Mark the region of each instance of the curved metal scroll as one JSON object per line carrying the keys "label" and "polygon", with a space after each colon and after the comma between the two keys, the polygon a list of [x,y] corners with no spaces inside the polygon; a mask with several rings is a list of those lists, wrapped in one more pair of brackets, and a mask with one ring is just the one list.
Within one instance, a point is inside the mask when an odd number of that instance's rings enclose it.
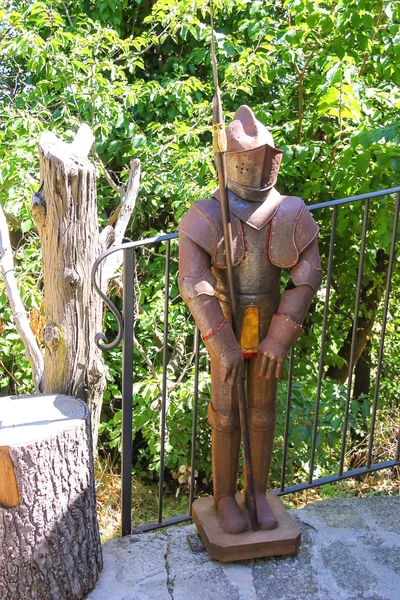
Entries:
{"label": "curved metal scroll", "polygon": [[110,255],[116,252],[138,247],[145,246],[177,238],[179,233],[172,233],[133,242],[127,242],[119,245],[113,246],[101,254],[96,260],[92,268],[91,277],[92,284],[97,292],[116,318],[118,325],[118,332],[116,337],[112,342],[108,342],[107,338],[103,332],[96,333],[95,338],[96,345],[101,351],[111,350],[117,347],[123,338],[124,330],[123,317],[109,297],[102,291],[96,279],[96,273],[101,263]]}
{"label": "curved metal scroll", "polygon": [[[96,260],[92,268],[91,277],[92,284],[97,292],[101,297],[103,301],[109,308],[117,320],[118,326],[118,332],[116,338],[111,342],[109,344],[107,338],[103,332],[99,332],[95,334],[95,342],[97,347],[101,350],[111,350],[118,346],[123,337],[123,320],[122,316],[112,301],[101,289],[96,280],[96,272],[102,262],[111,252],[109,251],[114,249],[113,248],[101,254]],[[120,248],[116,246],[115,251]]]}

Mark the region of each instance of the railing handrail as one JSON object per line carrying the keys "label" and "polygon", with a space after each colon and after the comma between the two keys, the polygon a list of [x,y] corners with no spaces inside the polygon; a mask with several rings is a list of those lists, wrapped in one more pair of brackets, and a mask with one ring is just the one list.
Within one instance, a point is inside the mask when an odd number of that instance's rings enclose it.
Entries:
{"label": "railing handrail", "polygon": [[[287,486],[285,479],[289,437],[294,356],[294,347],[290,354],[281,480],[280,489],[273,492],[280,495],[294,492],[391,467],[400,465],[400,436],[398,440],[395,460],[373,463],[372,456],[387,317],[392,275],[396,249],[397,232],[400,210],[400,186],[306,206],[311,211],[326,208],[333,208],[329,252],[322,335],[318,373],[308,482]],[[194,336],[195,370],[193,398],[193,412],[189,514],[163,521],[163,489],[167,392],[167,360],[168,318],[170,274],[170,241],[178,238],[179,232],[175,232],[128,242],[112,246],[98,257],[92,268],[92,283],[117,320],[119,332],[110,344],[102,332],[96,334],[96,345],[103,350],[114,349],[123,339],[122,397],[122,536],[131,532],[132,425],[133,344],[134,334],[134,277],[136,248],[166,242],[166,258],[164,296],[164,329],[160,464],[158,522],[139,527],[141,531],[150,530],[190,519],[191,509],[194,497],[196,430],[198,394],[199,351],[200,337],[197,327]],[[315,458],[320,410],[321,389],[324,370],[327,325],[333,261],[338,212],[339,206],[365,200],[359,261],[348,379],[339,469],[337,473],[318,478],[314,477]],[[355,361],[355,350],[368,224],[369,203],[371,199],[397,193],[394,216],[387,275],[382,325],[380,336],[379,351],[369,438],[368,457],[365,467],[344,471],[344,464],[352,387],[352,378]],[[124,254],[123,273],[124,286],[122,314],[101,289],[96,280],[96,270],[104,259],[122,249]]]}
{"label": "railing handrail", "polygon": [[[92,276],[96,270],[99,264],[108,256],[120,250],[122,250],[159,243],[178,238],[179,232],[175,231],[175,232],[128,242],[124,242],[117,245],[113,245],[108,249],[99,255],[93,266]],[[318,209],[332,207],[347,204],[369,198],[373,198],[400,192],[400,186],[396,187],[373,192],[324,202],[315,204],[306,205],[311,212]]]}

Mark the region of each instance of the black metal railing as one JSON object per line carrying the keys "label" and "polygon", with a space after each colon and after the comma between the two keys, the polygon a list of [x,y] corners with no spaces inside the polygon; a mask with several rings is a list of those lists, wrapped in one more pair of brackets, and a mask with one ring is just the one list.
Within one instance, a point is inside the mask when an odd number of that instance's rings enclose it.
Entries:
{"label": "black metal railing", "polygon": [[[400,436],[398,440],[395,458],[384,462],[373,463],[373,451],[388,310],[396,245],[400,203],[400,187],[316,204],[308,207],[310,211],[319,211],[333,208],[332,215],[321,345],[317,381],[310,458],[310,466],[307,481],[286,487],[286,472],[288,453],[295,349],[291,350],[289,362],[280,488],[274,491],[279,495],[287,494],[400,465]],[[166,243],[165,263],[163,355],[163,365],[160,432],[161,438],[159,484],[158,522],[140,526],[136,530],[147,531],[189,520],[194,499],[198,401],[199,393],[199,369],[200,341],[199,330],[195,329],[194,391],[191,451],[189,513],[163,521],[163,509],[167,396],[168,334],[170,283],[171,241],[178,237],[178,233],[174,233],[122,244],[111,248],[99,256],[93,267],[92,275],[93,284],[105,303],[113,313],[118,323],[118,335],[110,344],[103,333],[96,334],[96,344],[103,350],[112,350],[123,340],[122,379],[122,536],[131,533],[132,483],[132,420],[134,363],[134,291],[135,251],[140,247],[146,247]],[[324,477],[314,478],[322,384],[324,375],[329,307],[331,291],[333,262],[338,218],[338,208],[344,205],[357,203],[364,200],[364,210],[359,257],[350,354],[339,466],[338,472]],[[367,239],[370,203],[372,199],[396,193],[396,198],[382,317],[373,402],[366,465],[356,469],[344,470],[354,369],[356,352],[357,332]],[[110,254],[123,251],[123,303],[122,316],[112,302],[101,289],[96,279],[97,269]]]}

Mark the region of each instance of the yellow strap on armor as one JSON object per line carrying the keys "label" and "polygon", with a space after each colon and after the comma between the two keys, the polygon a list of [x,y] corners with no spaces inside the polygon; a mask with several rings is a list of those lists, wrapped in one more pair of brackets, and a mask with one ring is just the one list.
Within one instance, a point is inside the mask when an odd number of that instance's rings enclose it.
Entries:
{"label": "yellow strap on armor", "polygon": [[250,358],[256,356],[259,342],[259,309],[255,306],[249,306],[245,308],[241,337],[241,348],[246,358]]}

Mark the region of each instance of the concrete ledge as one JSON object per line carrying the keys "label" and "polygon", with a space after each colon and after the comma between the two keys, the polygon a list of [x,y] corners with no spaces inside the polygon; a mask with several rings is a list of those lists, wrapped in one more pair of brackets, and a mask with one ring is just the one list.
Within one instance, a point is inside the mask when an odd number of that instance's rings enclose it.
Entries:
{"label": "concrete ledge", "polygon": [[302,533],[301,551],[297,557],[268,558],[225,564],[209,559],[206,552],[192,553],[185,536],[196,531],[194,525],[177,527],[155,533],[138,535],[112,541],[103,546],[105,566],[95,590],[88,596],[89,600],[233,600],[355,600],[361,598],[372,600],[400,600],[400,497],[380,497],[359,499],[332,499],[310,504],[298,511],[290,511],[297,521]]}

